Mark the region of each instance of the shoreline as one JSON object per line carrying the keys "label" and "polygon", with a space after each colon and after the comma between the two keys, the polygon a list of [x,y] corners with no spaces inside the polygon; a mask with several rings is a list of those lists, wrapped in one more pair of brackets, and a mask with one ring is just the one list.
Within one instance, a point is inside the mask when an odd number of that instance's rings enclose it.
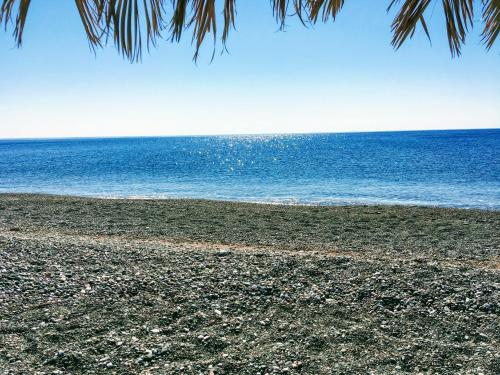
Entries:
{"label": "shoreline", "polygon": [[[324,203],[307,203],[303,202],[295,203],[284,201],[269,201],[226,199],[197,198],[191,197],[171,197],[149,196],[133,196],[83,195],[44,193],[16,192],[0,192],[0,197],[27,197],[31,196],[36,197],[40,197],[68,199],[87,199],[123,201],[178,201],[207,202],[237,204],[281,206],[316,207],[414,207],[433,209],[467,210],[472,211],[500,212],[500,208],[485,208],[470,206],[463,207],[457,206],[450,206],[434,204],[386,203],[377,202],[353,203],[334,203],[330,204]],[[338,202],[344,202],[340,198]]]}
{"label": "shoreline", "polygon": [[482,259],[500,257],[500,211],[396,205],[311,206],[262,204],[194,199],[149,199],[145,200],[96,198],[29,194],[0,194],[0,229],[14,228],[18,230],[108,236],[139,239],[168,239],[173,241],[210,243],[310,251],[356,251],[374,256],[384,256],[437,259]]}
{"label": "shoreline", "polygon": [[500,372],[500,303],[500,212],[400,206],[281,206],[194,200],[111,200],[53,196],[0,194],[0,367],[8,374],[37,373],[65,373],[252,374],[412,373],[495,374]]}

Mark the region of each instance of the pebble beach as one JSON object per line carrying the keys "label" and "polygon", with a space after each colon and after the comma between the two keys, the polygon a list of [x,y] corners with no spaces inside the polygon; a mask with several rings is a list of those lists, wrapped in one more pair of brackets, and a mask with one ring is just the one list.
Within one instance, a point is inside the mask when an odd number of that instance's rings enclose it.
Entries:
{"label": "pebble beach", "polygon": [[101,199],[3,193],[0,197],[0,374],[263,374],[500,374],[500,212],[494,211],[401,206],[348,206],[330,207],[254,204],[196,200],[157,200]]}

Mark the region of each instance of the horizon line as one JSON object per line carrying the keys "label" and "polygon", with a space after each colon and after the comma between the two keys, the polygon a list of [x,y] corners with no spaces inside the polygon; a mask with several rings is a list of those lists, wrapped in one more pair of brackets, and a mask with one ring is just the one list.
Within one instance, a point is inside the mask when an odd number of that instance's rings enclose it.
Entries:
{"label": "horizon line", "polygon": [[341,134],[359,134],[382,133],[401,133],[424,132],[462,131],[498,130],[500,130],[500,126],[495,127],[475,128],[459,128],[427,129],[413,129],[391,130],[351,131],[326,131],[310,132],[256,133],[217,133],[197,134],[143,135],[115,135],[93,136],[60,136],[38,137],[8,137],[6,138],[0,137],[0,141],[26,141],[49,140],[67,140],[90,139],[119,139],[142,138],[171,138],[194,137],[230,137],[269,136],[280,136],[303,135],[318,135]]}

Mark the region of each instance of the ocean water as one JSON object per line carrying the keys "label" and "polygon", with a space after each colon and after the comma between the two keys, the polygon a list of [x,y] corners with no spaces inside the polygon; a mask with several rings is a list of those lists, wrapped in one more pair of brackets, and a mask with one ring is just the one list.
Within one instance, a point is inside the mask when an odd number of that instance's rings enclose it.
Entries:
{"label": "ocean water", "polygon": [[500,129],[492,130],[430,131],[293,135],[179,137],[25,140],[0,140],[0,192],[30,192],[104,197],[165,198],[200,198],[257,202],[332,205],[357,204],[401,204],[492,209],[500,210]]}

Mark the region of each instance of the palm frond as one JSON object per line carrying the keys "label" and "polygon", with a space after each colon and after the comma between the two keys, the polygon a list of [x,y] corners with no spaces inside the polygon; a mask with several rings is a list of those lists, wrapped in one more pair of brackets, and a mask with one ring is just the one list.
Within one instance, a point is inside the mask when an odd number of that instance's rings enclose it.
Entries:
{"label": "palm frond", "polygon": [[472,26],[473,22],[473,0],[443,0],[443,7],[445,15],[449,47],[453,55],[459,56],[461,53],[461,46],[465,43],[465,39],[469,26]]}
{"label": "palm frond", "polygon": [[[421,23],[428,38],[430,38],[427,26],[425,22],[424,14],[431,2],[431,0],[418,0],[412,1],[410,0],[403,3],[391,25],[391,30],[393,34],[392,45],[397,49],[401,47],[408,37],[412,37],[414,35],[417,24]],[[400,0],[391,0],[387,9],[388,11],[400,3]]]}
{"label": "palm frond", "polygon": [[[449,46],[451,52],[453,56],[459,56],[461,53],[461,48],[465,41],[467,33],[473,24],[474,4],[474,0],[442,0],[442,4],[445,17],[445,21]],[[424,13],[433,1],[429,0],[406,0],[401,6],[392,24],[392,30],[393,34],[392,45],[397,49],[409,38],[413,36],[418,22],[422,25],[424,31],[430,41],[430,35],[425,20]],[[388,10],[401,2],[400,0],[392,0],[389,5]]]}
{"label": "palm frond", "polygon": [[309,10],[309,18],[313,23],[317,22],[318,17],[321,13],[321,20],[326,23],[330,17],[335,20],[338,14],[344,5],[344,0],[307,0],[307,6]]}
{"label": "palm frond", "polygon": [[285,21],[287,17],[288,14],[289,0],[271,0],[271,3],[273,14],[274,15],[276,20],[280,25],[280,29],[283,29],[285,25]]}
{"label": "palm frond", "polygon": [[483,12],[482,16],[484,24],[484,29],[482,33],[482,39],[485,44],[487,49],[490,49],[493,45],[500,31],[500,0],[483,0]]}
{"label": "palm frond", "polygon": [[319,18],[324,22],[328,21],[331,16],[334,21],[344,4],[345,0],[293,0],[293,9],[294,13],[290,13],[289,9],[290,7],[290,0],[271,0],[271,4],[274,17],[279,24],[281,29],[283,29],[287,18],[291,15],[298,16],[302,23],[306,25],[306,22],[312,23],[316,23]]}
{"label": "palm frond", "polygon": [[[185,29],[192,28],[192,41],[195,47],[194,59],[198,57],[199,51],[207,35],[211,35],[215,44],[217,40],[218,14],[222,13],[222,31],[220,39],[225,48],[231,29],[235,27],[236,11],[236,0],[74,0],[90,45],[94,48],[103,46],[111,39],[120,53],[131,61],[137,61],[141,57],[143,41],[146,41],[147,47],[154,46],[166,30],[168,40],[179,42]],[[473,25],[474,15],[474,4],[482,2],[482,20],[484,24],[482,39],[487,49],[493,47],[500,30],[500,0],[440,0],[443,8],[449,46],[452,56],[459,56],[467,34]],[[335,20],[344,5],[345,0],[269,0],[272,12],[280,28],[284,29],[287,18],[297,16],[304,25]],[[393,35],[392,45],[397,49],[413,36],[419,23],[430,40],[430,36],[426,21],[426,12],[431,4],[439,0],[389,0],[388,10],[398,8],[391,26]],[[13,35],[18,46],[22,44],[22,39],[31,0],[0,0],[0,22],[7,29],[10,24],[14,25]]]}
{"label": "palm frond", "polygon": [[196,46],[194,58],[196,60],[198,56],[199,50],[207,33],[213,33],[214,43],[216,39],[216,25],[215,4],[215,0],[192,0],[193,14],[188,26],[193,26],[193,34],[192,39]]}
{"label": "palm frond", "polygon": [[170,23],[171,39],[179,42],[186,23],[186,17],[188,5],[189,0],[178,0],[173,3],[174,12]]}
{"label": "palm frond", "polygon": [[225,0],[224,5],[223,13],[224,17],[224,26],[222,36],[222,42],[225,46],[228,38],[230,29],[235,27],[236,5],[236,0]]}
{"label": "palm frond", "polygon": [[75,3],[87,36],[91,46],[93,47],[102,45],[100,37],[102,33],[98,19],[99,18],[97,5],[95,1],[81,0],[76,0]]}
{"label": "palm frond", "polygon": [[21,46],[23,33],[31,0],[4,0],[0,9],[0,24],[3,22],[5,26],[5,29],[7,29],[8,23],[12,21],[13,10],[17,5],[17,13],[14,22],[14,30],[13,35],[15,39],[17,46]]}

